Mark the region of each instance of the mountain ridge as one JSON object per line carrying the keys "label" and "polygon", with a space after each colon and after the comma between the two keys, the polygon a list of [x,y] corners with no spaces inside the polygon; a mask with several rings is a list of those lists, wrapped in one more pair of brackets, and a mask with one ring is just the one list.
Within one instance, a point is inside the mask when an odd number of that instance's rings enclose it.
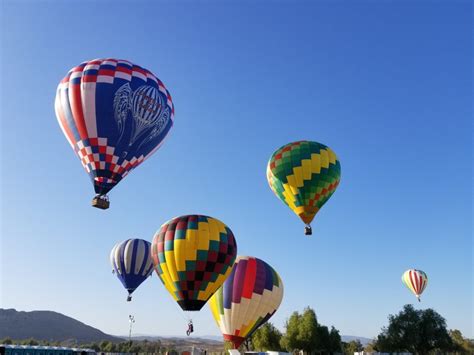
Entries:
{"label": "mountain ridge", "polygon": [[94,327],[88,325],[73,318],[57,312],[45,310],[37,311],[18,311],[12,308],[8,309],[0,308],[0,338],[8,338],[19,340],[32,338],[36,340],[57,341],[74,341],[81,343],[95,342],[105,340],[110,341],[114,343],[124,341],[124,339],[107,334]]}

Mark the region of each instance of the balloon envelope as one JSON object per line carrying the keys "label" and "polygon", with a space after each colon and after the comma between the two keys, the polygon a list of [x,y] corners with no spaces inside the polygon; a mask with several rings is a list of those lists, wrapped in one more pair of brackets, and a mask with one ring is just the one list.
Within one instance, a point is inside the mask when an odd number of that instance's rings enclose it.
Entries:
{"label": "balloon envelope", "polygon": [[341,171],[340,163],[333,151],[325,145],[310,141],[299,141],[285,145],[274,152],[267,165],[267,177],[270,187],[277,197],[287,205],[305,224],[310,224],[316,214],[332,195],[339,184]]}
{"label": "balloon envelope", "polygon": [[148,70],[128,61],[108,58],[87,61],[71,69],[58,86],[55,102],[55,110],[60,127],[91,179],[96,193],[102,195],[108,192],[129,173],[157,150],[169,132],[173,124],[174,108],[169,92],[158,78]]}
{"label": "balloon envelope", "polygon": [[249,337],[275,313],[281,303],[283,296],[283,284],[278,274],[272,267],[262,260],[254,257],[244,256],[238,256],[230,275],[224,283],[211,298],[209,302],[212,313],[223,335],[225,340],[232,342],[234,348],[238,348],[245,339]]}
{"label": "balloon envelope", "polygon": [[144,281],[150,276],[153,270],[153,265],[150,253],[151,248],[151,244],[147,241],[140,239],[129,239],[115,245],[110,254],[110,261],[115,274],[130,294]]}
{"label": "balloon envelope", "polygon": [[220,221],[211,217],[200,215],[186,215],[180,217],[176,217],[162,225],[160,230],[155,234],[152,244],[152,256],[155,269],[157,274],[170,294],[183,310],[195,311],[200,310],[211,296],[222,284],[230,273],[236,257],[237,249],[235,238],[230,228]]}
{"label": "balloon envelope", "polygon": [[402,276],[402,281],[408,289],[414,293],[416,297],[420,300],[420,296],[426,288],[428,282],[428,278],[425,272],[415,269],[406,270]]}

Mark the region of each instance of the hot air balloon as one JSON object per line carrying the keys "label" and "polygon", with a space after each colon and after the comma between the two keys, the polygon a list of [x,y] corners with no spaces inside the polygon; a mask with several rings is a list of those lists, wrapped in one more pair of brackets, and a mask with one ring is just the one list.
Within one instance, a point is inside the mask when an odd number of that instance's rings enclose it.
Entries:
{"label": "hot air balloon", "polygon": [[155,234],[152,244],[152,258],[156,273],[170,294],[184,311],[199,311],[211,296],[222,284],[230,273],[236,257],[237,249],[235,238],[230,228],[216,218],[200,215],[187,215],[174,218],[162,225],[160,230]]}
{"label": "hot air balloon", "polygon": [[402,276],[402,281],[408,289],[412,291],[420,303],[420,297],[426,287],[428,282],[428,278],[425,272],[415,269],[406,270]]}
{"label": "hot air balloon", "polygon": [[281,303],[283,296],[283,283],[276,271],[264,261],[255,257],[239,256],[236,261],[230,275],[224,283],[210,299],[209,304],[213,315],[226,341],[230,341],[236,350],[244,340],[249,337],[275,313]]}
{"label": "hot air balloon", "polygon": [[140,239],[129,239],[115,245],[111,251],[110,256],[110,260],[113,270],[113,271],[128,292],[127,301],[131,301],[131,296],[135,289],[152,274],[153,268],[153,262],[150,254],[151,244],[147,241]]}
{"label": "hot air balloon", "polygon": [[283,146],[274,152],[267,165],[267,177],[270,187],[277,197],[282,201],[306,224],[305,235],[312,235],[312,230],[310,224],[316,214],[332,195],[339,184],[341,172],[340,162],[333,151],[325,145],[310,141],[298,141]]}
{"label": "hot air balloon", "polygon": [[87,61],[71,69],[58,86],[55,101],[55,109],[58,122],[65,136],[92,180],[96,194],[92,206],[104,209],[109,208],[109,201],[106,194],[128,174],[156,151],[161,145],[173,125],[174,107],[170,94],[161,81],[149,71],[128,61],[108,58]]}

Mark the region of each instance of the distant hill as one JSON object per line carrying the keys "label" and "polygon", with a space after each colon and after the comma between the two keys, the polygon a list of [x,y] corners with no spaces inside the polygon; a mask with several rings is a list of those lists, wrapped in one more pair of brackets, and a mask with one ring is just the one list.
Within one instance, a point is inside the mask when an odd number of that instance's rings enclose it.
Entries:
{"label": "distant hill", "polygon": [[359,340],[363,346],[365,346],[369,344],[369,343],[373,341],[374,340],[369,338],[357,336],[342,335],[340,339],[344,342],[350,342],[350,341],[359,339]]}
{"label": "distant hill", "polygon": [[37,340],[58,341],[62,342],[67,341],[75,341],[81,344],[105,340],[113,342],[119,342],[124,340],[124,339],[106,334],[99,330],[72,318],[56,312],[48,311],[34,311],[30,312],[18,311],[14,309],[0,309],[0,339],[8,337],[15,340],[20,340],[32,338]]}

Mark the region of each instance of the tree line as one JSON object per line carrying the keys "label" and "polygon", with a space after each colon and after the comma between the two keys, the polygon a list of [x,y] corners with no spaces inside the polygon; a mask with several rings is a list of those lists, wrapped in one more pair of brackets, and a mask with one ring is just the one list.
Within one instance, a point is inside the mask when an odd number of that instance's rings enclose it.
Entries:
{"label": "tree line", "polygon": [[332,354],[337,353],[352,354],[363,351],[370,352],[380,352],[395,353],[408,352],[421,355],[445,353],[460,354],[474,354],[474,341],[463,337],[462,333],[458,330],[447,330],[446,320],[433,309],[417,310],[411,305],[406,305],[399,313],[388,317],[389,323],[374,340],[365,347],[357,340],[346,342],[341,341],[339,331],[332,326],[331,329],[319,323],[313,309],[307,307],[301,315],[295,311],[285,323],[285,333],[282,333],[270,323],[266,323],[253,334],[249,342],[242,346],[247,346],[247,350],[263,351],[272,350],[284,351],[294,353],[301,351],[307,354]]}
{"label": "tree line", "polygon": [[[448,330],[445,319],[433,309],[417,310],[411,305],[406,305],[399,313],[388,317],[389,324],[381,329],[380,334],[370,343],[365,347],[357,340],[346,342],[342,341],[339,332],[334,326],[328,327],[319,323],[315,311],[307,306],[302,313],[294,311],[285,323],[284,333],[280,332],[272,323],[268,322],[258,329],[241,347],[240,351],[281,351],[293,353],[303,352],[308,355],[327,354],[351,354],[362,351],[371,352],[375,351],[391,353],[409,352],[413,354],[425,355],[442,353],[463,354],[474,354],[474,341],[464,337],[459,330]],[[99,343],[75,344],[74,346],[93,349],[98,352],[122,353],[179,354],[173,346],[164,346],[158,341],[144,341],[126,341],[119,343],[113,343],[109,341],[103,341]],[[1,344],[60,346],[60,342],[39,341],[32,339],[17,341],[8,338],[0,340]],[[231,343],[224,343],[224,350],[230,349]]]}

